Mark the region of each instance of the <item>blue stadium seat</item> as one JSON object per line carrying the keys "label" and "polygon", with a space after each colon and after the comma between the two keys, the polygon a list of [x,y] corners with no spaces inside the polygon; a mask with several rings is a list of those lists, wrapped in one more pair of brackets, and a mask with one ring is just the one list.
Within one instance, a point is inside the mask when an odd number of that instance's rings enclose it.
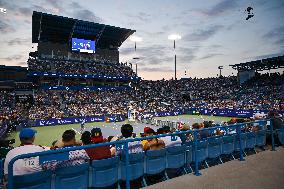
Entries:
{"label": "blue stadium seat", "polygon": [[43,171],[39,172],[16,176],[12,177],[14,178],[14,188],[17,189],[51,189],[52,173],[51,171]]}
{"label": "blue stadium seat", "polygon": [[[144,173],[144,161],[145,153],[143,152],[139,153],[135,153],[129,154],[129,162],[128,166],[129,170],[129,178],[130,180],[134,180],[140,178],[142,178],[143,181],[142,185],[146,186],[146,183],[143,177]],[[125,181],[126,179],[125,159],[125,155],[122,155],[121,160],[121,180]]]}
{"label": "blue stadium seat", "polygon": [[248,150],[253,149],[256,153],[255,149],[256,141],[256,134],[253,132],[247,132],[246,135],[246,144],[245,149],[250,149]]}
{"label": "blue stadium seat", "polygon": [[84,189],[88,188],[89,176],[89,165],[88,163],[84,163],[84,164],[74,166],[64,167],[60,168],[55,171],[55,188],[58,189],[66,188],[71,189]]}
{"label": "blue stadium seat", "polygon": [[266,131],[267,133],[266,128],[265,130],[261,130],[256,132],[256,146],[262,147],[263,146],[266,144]]}
{"label": "blue stadium seat", "polygon": [[241,143],[243,152],[246,156],[246,154],[244,150],[246,146],[246,133],[241,133],[240,135],[240,139],[237,134],[236,136],[235,134],[235,138],[234,151],[239,152],[240,152],[240,140],[241,138]]}
{"label": "blue stadium seat", "polygon": [[191,158],[193,158],[192,155],[192,145],[191,144],[189,145],[188,146],[186,142],[187,147],[186,145],[186,164],[187,168],[189,168],[191,173],[192,172],[193,172],[192,168],[190,164],[191,164],[193,159]]}
{"label": "blue stadium seat", "polygon": [[117,183],[118,183],[118,174],[119,160],[120,158],[118,156],[110,158],[101,160],[93,160],[91,163],[91,178],[92,178],[91,182],[91,186],[94,187],[106,187],[111,186]]}
{"label": "blue stadium seat", "polygon": [[4,159],[0,159],[0,185],[3,184],[4,168]]}
{"label": "blue stadium seat", "polygon": [[213,159],[214,159],[218,158],[221,163],[223,163],[220,157],[222,152],[222,147],[221,149],[222,142],[222,138],[220,137],[211,137],[207,139],[208,143],[208,158]]}
{"label": "blue stadium seat", "polygon": [[235,137],[233,136],[227,135],[229,136],[223,136],[222,139],[223,140],[222,145],[222,154],[225,155],[231,155],[233,158],[234,159],[236,158],[233,156],[234,148],[234,143]]}
{"label": "blue stadium seat", "polygon": [[186,157],[185,153],[186,147],[185,145],[180,145],[182,146],[176,146],[168,147],[166,148],[167,152],[166,155],[167,161],[166,168],[170,169],[174,169],[183,168],[184,172],[187,173],[185,167],[186,161]]}
{"label": "blue stadium seat", "polygon": [[284,145],[284,129],[280,130],[277,131],[278,137],[279,140],[283,147]]}
{"label": "blue stadium seat", "polygon": [[168,179],[168,177],[165,171],[166,169],[166,149],[162,149],[160,150],[152,150],[146,151],[145,162],[145,174],[148,175],[153,175],[165,172],[165,178]]}
{"label": "blue stadium seat", "polygon": [[197,149],[196,154],[197,158],[195,161],[195,152],[193,149],[193,155],[192,153],[193,157],[192,155],[193,158],[193,162],[197,161],[199,163],[203,163],[201,162],[205,161],[207,167],[209,167],[207,162],[206,161],[207,157],[208,159],[208,142],[205,140],[201,141],[198,141],[197,144]]}

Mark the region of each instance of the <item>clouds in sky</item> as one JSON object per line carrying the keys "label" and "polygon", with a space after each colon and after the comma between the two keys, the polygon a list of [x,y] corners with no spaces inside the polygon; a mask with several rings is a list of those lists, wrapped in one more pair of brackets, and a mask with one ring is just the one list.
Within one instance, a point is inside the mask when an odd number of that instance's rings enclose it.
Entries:
{"label": "clouds in sky", "polygon": [[[125,0],[121,1],[113,0],[86,0],[82,1],[44,0],[33,1],[29,0],[0,0],[0,7],[7,8],[7,14],[0,14],[0,42],[7,45],[0,52],[0,64],[11,65],[24,65],[32,48],[31,37],[31,30],[32,11],[38,11],[117,26],[136,30],[136,35],[143,37],[143,42],[137,44],[137,49],[135,53],[133,41],[127,40],[120,48],[120,60],[138,64],[139,75],[146,79],[152,79],[171,78],[174,74],[174,54],[177,55],[178,77],[182,77],[185,69],[191,77],[203,77],[216,76],[220,65],[224,66],[224,74],[232,74],[232,69],[227,65],[248,61],[258,57],[280,54],[284,52],[284,24],[280,18],[284,16],[284,1],[274,0],[269,1],[257,0],[250,2],[243,0],[210,0],[206,1],[184,0],[173,1],[169,0]],[[173,42],[168,40],[167,36],[173,33],[179,33],[183,38],[176,43],[177,47],[174,52]],[[253,19],[246,21],[244,11],[247,6],[253,6],[255,14]],[[134,57],[140,57],[140,60],[133,60]]]}

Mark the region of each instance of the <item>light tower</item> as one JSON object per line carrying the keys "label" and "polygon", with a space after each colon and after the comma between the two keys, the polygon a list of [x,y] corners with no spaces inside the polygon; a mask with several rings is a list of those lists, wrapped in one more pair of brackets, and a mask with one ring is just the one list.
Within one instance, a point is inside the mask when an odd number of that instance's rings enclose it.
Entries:
{"label": "light tower", "polygon": [[181,38],[181,36],[177,34],[171,34],[173,35],[169,35],[168,38],[169,40],[173,40],[174,42],[174,55],[175,53],[174,58],[175,72],[175,78],[174,76],[175,80],[177,79],[176,74],[176,54],[175,50],[176,46],[176,40],[180,40]]}
{"label": "light tower", "polygon": [[[142,40],[142,38],[137,36],[130,36],[130,40],[134,42],[135,42],[135,47],[134,45],[135,53],[135,58],[134,56],[133,60],[139,60],[140,58],[136,56],[136,51],[137,47],[136,43],[139,42],[143,41]],[[138,77],[137,68],[137,62],[135,66],[136,68],[136,74]]]}
{"label": "light tower", "polygon": [[223,68],[223,66],[218,66],[219,71],[220,69],[220,73],[219,77],[221,77],[222,76],[221,71]]}

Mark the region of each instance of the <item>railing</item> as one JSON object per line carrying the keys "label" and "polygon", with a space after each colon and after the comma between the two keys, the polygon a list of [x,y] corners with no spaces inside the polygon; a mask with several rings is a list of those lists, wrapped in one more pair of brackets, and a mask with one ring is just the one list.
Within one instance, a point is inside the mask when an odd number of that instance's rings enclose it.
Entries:
{"label": "railing", "polygon": [[[236,130],[236,134],[239,144],[240,150],[240,161],[244,161],[244,153],[243,155],[244,147],[242,146],[241,133],[242,128],[255,123],[267,125],[266,124],[270,125],[270,120],[262,120],[260,121],[242,123],[226,126],[218,126],[204,129],[200,130],[195,130],[181,131],[169,134],[162,134],[140,138],[133,138],[125,140],[95,144],[84,146],[73,147],[60,149],[56,150],[52,150],[41,152],[36,153],[24,154],[14,157],[9,163],[8,168],[8,189],[14,189],[13,167],[14,163],[19,159],[34,157],[39,157],[39,164],[41,165],[47,162],[57,160],[55,161],[60,161],[69,160],[69,151],[81,150],[110,145],[115,145],[117,149],[121,149],[124,151],[126,164],[125,168],[126,176],[126,188],[130,189],[130,170],[128,170],[129,161],[128,144],[130,142],[139,141],[149,139],[171,136],[173,140],[176,140],[176,136],[182,136],[180,135],[190,134],[194,136],[192,144],[193,146],[192,151],[195,156],[194,173],[197,176],[201,175],[198,164],[197,157],[197,150],[197,146],[200,139],[198,139],[198,133],[201,131],[209,131],[219,129],[225,131],[227,135],[229,129]],[[273,134],[274,132],[271,126],[270,133],[272,137],[272,150],[275,150],[274,142],[274,138]]]}
{"label": "railing", "polygon": [[3,173],[4,168],[3,170],[4,159],[0,159],[0,185],[4,184],[3,183],[3,179],[4,171]]}

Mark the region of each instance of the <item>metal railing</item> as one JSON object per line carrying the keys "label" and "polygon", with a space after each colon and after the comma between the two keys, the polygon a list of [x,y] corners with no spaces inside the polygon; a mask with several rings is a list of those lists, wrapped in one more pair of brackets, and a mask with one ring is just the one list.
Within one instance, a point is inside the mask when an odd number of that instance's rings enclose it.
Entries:
{"label": "metal railing", "polygon": [[[14,189],[13,168],[14,162],[20,159],[35,157],[39,157],[39,164],[41,165],[49,161],[55,161],[53,160],[60,161],[69,160],[69,152],[71,151],[95,148],[97,147],[115,145],[117,149],[124,150],[126,167],[125,165],[126,179],[126,188],[130,189],[130,170],[128,169],[129,161],[128,143],[130,142],[139,141],[156,138],[171,136],[174,140],[175,136],[179,136],[189,134],[193,135],[193,139],[192,144],[193,145],[192,152],[195,156],[194,169],[194,174],[197,176],[202,175],[199,171],[199,167],[197,159],[197,152],[196,154],[198,143],[200,140],[198,137],[198,133],[201,131],[209,131],[218,129],[222,129],[226,132],[225,137],[227,133],[228,134],[227,130],[232,129],[236,131],[235,134],[239,140],[240,152],[240,161],[245,161],[243,152],[244,148],[242,145],[241,136],[242,131],[240,130],[248,125],[251,125],[255,123],[264,123],[266,126],[266,123],[270,124],[270,120],[260,120],[260,121],[232,124],[234,125],[223,126],[221,125],[209,128],[206,128],[198,130],[197,129],[184,131],[178,131],[173,133],[167,134],[162,134],[140,138],[132,138],[124,140],[121,140],[110,142],[81,146],[73,147],[46,151],[34,153],[18,155],[11,160],[8,165],[8,189]],[[271,125],[270,133],[272,138],[272,151],[276,150],[275,149],[274,140],[274,135],[273,137],[274,131]]]}

